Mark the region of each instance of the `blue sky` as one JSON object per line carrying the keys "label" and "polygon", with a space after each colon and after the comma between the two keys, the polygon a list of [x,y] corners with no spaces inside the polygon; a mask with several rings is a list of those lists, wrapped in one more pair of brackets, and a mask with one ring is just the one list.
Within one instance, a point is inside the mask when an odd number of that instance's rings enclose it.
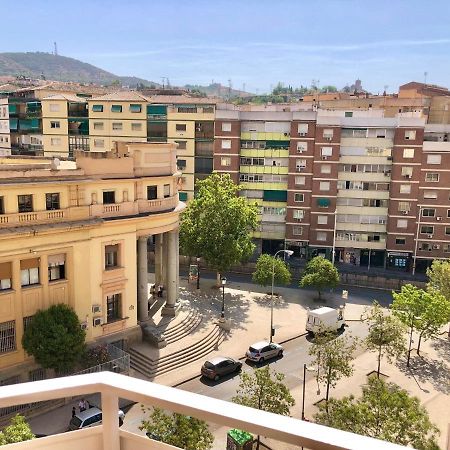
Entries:
{"label": "blue sky", "polygon": [[389,91],[395,91],[399,85],[412,80],[424,81],[424,71],[428,72],[427,82],[450,87],[450,2],[446,0],[245,0],[124,0],[20,1],[20,18],[15,14],[2,23],[2,35],[9,38],[0,40],[0,51],[52,51],[53,41],[57,41],[59,54],[79,59],[120,75],[133,75],[160,82],[162,77],[168,77],[174,86],[189,83],[208,84],[213,80],[227,85],[230,78],[234,88],[242,88],[244,82],[248,91],[263,93],[279,81],[296,86],[309,85],[314,78],[320,86],[331,84],[342,87],[360,77],[365,88],[375,93],[381,91],[386,84]]}

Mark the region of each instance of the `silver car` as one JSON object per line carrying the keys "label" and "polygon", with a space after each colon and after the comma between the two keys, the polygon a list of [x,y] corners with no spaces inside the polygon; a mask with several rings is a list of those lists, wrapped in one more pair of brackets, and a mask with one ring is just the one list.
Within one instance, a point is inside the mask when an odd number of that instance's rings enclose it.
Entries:
{"label": "silver car", "polygon": [[274,343],[270,343],[266,341],[262,341],[254,344],[250,346],[246,354],[247,359],[252,361],[259,362],[276,357],[282,357],[284,349],[281,345]]}

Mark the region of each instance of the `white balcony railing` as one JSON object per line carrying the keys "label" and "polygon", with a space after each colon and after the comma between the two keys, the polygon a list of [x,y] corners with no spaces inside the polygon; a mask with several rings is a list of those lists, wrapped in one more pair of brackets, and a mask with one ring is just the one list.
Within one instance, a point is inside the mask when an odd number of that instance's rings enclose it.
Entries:
{"label": "white balcony railing", "polygon": [[84,450],[123,450],[168,449],[172,447],[148,439],[120,429],[118,425],[117,414],[119,397],[184,414],[232,428],[237,428],[265,436],[296,446],[303,446],[308,449],[329,450],[355,449],[374,450],[399,450],[405,447],[291,418],[260,411],[209,397],[110,372],[101,372],[92,374],[73,376],[14,385],[14,390],[9,386],[0,387],[0,407],[59,398],[100,393],[103,413],[103,422],[101,426],[46,437],[16,444],[6,445],[5,449],[25,450],[43,449],[62,450],[80,448]]}

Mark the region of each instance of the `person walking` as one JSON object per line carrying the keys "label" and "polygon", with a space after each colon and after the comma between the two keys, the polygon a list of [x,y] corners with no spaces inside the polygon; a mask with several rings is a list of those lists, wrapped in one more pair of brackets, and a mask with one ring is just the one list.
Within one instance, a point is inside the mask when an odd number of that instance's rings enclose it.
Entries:
{"label": "person walking", "polygon": [[76,413],[76,409],[74,406],[72,409],[72,418],[75,417]]}
{"label": "person walking", "polygon": [[86,402],[84,398],[82,398],[79,402],[79,404],[78,404],[80,412],[82,412],[86,410]]}

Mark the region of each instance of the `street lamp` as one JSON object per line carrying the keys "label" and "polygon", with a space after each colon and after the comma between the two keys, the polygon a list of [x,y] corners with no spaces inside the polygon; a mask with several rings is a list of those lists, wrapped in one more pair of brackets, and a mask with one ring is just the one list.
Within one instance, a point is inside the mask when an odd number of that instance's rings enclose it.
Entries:
{"label": "street lamp", "polygon": [[274,335],[273,322],[273,296],[274,286],[275,266],[275,262],[276,258],[279,253],[285,253],[288,257],[295,253],[291,250],[279,249],[275,254],[273,258],[272,271],[271,295],[271,308],[270,329],[270,343],[272,343],[273,335]]}
{"label": "street lamp", "polygon": [[[303,390],[302,405],[301,416],[301,420],[305,420],[305,397],[306,379],[306,372],[316,372],[317,370],[313,368],[309,368],[306,363],[304,363],[303,368]],[[320,389],[318,389],[318,394],[320,394]]]}
{"label": "street lamp", "polygon": [[225,320],[225,315],[224,317],[225,309],[225,292],[226,278],[221,278],[222,292],[222,301],[221,318],[220,317],[221,322],[224,322]]}
{"label": "street lamp", "polygon": [[200,259],[201,258],[197,257],[197,285],[196,287],[198,291],[200,288]]}

